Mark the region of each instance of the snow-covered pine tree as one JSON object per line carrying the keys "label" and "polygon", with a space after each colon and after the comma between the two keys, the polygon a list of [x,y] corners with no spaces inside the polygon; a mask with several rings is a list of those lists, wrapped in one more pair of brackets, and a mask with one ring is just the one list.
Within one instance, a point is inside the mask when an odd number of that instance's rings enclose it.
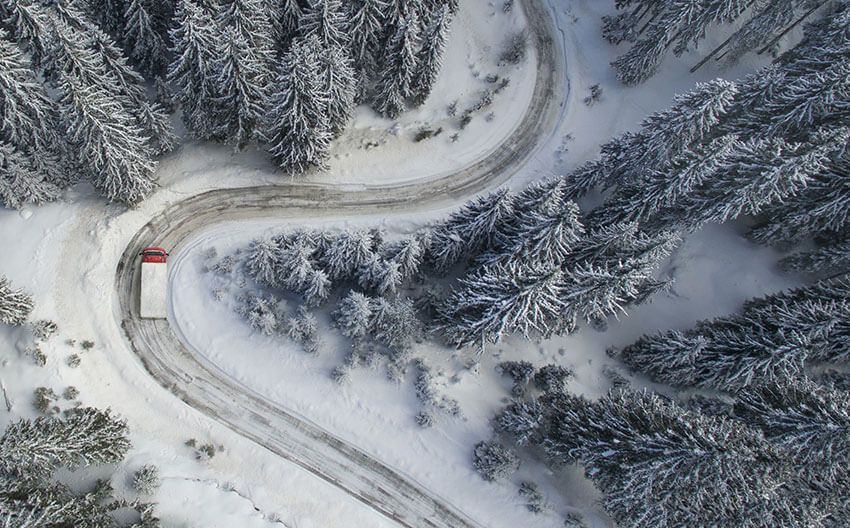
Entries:
{"label": "snow-covered pine tree", "polygon": [[362,338],[373,331],[373,318],[372,299],[362,293],[351,290],[340,302],[337,309],[334,313],[334,319],[336,324],[344,335],[351,338]]}
{"label": "snow-covered pine tree", "polygon": [[695,229],[709,222],[723,222],[745,215],[756,214],[769,205],[802,191],[814,175],[822,171],[832,145],[824,145],[808,152],[796,145],[778,139],[768,140],[752,140],[737,142],[735,147],[727,156],[714,177],[697,186],[690,195],[682,198],[677,204],[660,214],[657,222],[653,222],[653,226]]}
{"label": "snow-covered pine tree", "polygon": [[445,5],[435,10],[428,15],[426,26],[422,34],[421,45],[416,57],[417,69],[411,81],[412,97],[412,102],[415,107],[423,104],[430,94],[435,81],[442,65],[443,53],[446,44],[451,18],[449,7]]}
{"label": "snow-covered pine tree", "polygon": [[222,55],[220,37],[212,14],[205,9],[194,0],[179,0],[176,11],[176,24],[171,33],[173,59],[168,69],[168,79],[175,87],[176,97],[181,104],[184,122],[194,137],[204,139],[219,139],[225,136],[224,131],[217,129],[211,116],[216,113],[216,106],[221,99],[221,94],[218,82],[220,67],[219,59]]}
{"label": "snow-covered pine tree", "polygon": [[687,411],[674,402],[649,392],[613,391],[597,402],[591,403],[574,396],[558,393],[547,396],[550,416],[543,445],[554,460],[570,462],[577,457],[585,469],[585,474],[596,483],[603,495],[602,505],[618,526],[629,527],[736,525],[741,526],[773,526],[797,523],[806,518],[806,511],[794,511],[781,486],[789,477],[789,468],[780,452],[767,443],[760,433],[737,422]]}
{"label": "snow-covered pine tree", "polygon": [[741,314],[698,323],[695,328],[685,331],[672,331],[644,337],[623,349],[621,355],[624,362],[661,382],[677,386],[696,386],[731,391],[750,385],[802,376],[808,366],[841,363],[847,361],[850,338],[850,304],[847,300],[850,288],[846,280],[833,280],[747,302]]}
{"label": "snow-covered pine tree", "polygon": [[381,41],[384,31],[383,25],[385,12],[388,7],[388,0],[353,0],[348,2],[349,18],[349,31],[351,42],[351,54],[354,61],[354,67],[361,71],[365,71],[369,78],[375,73],[377,59],[380,55],[380,49]]}
{"label": "snow-covered pine tree", "polygon": [[[172,149],[175,141],[169,118],[156,104],[151,104],[148,99],[143,77],[129,65],[125,56],[112,37],[91,22],[84,13],[71,4],[58,3],[51,17],[56,39],[62,45],[55,51],[59,69],[64,68],[65,72],[75,71],[80,79],[92,85],[100,85],[105,89],[123,97],[117,99],[128,113],[133,116],[139,133],[146,138],[152,153],[159,154]],[[91,63],[75,62],[74,54],[78,52],[75,47],[92,53],[95,60]]]}
{"label": "snow-covered pine tree", "polygon": [[850,239],[836,241],[815,250],[795,254],[780,260],[780,267],[786,271],[794,271],[808,273],[829,271],[833,272],[844,271],[850,271]]}
{"label": "snow-covered pine tree", "polygon": [[522,446],[535,443],[543,420],[543,412],[542,405],[536,400],[529,401],[515,401],[503,409],[495,418],[494,422],[497,429],[511,436],[518,446]]}
{"label": "snow-covered pine tree", "polygon": [[11,325],[20,325],[24,323],[32,311],[34,307],[32,298],[22,290],[18,289],[14,289],[8,279],[4,276],[0,276],[0,322]]}
{"label": "snow-covered pine tree", "polygon": [[[677,232],[665,231],[649,234],[613,229],[592,232],[590,245],[577,247],[577,251],[561,264],[564,274],[562,301],[566,307],[563,313],[561,331],[568,331],[580,316],[589,322],[605,318],[623,311],[626,305],[642,302],[664,287],[668,283],[654,279],[658,269],[681,240]],[[629,238],[614,241],[615,245],[605,244],[617,233],[627,234]]]}
{"label": "snow-covered pine tree", "polygon": [[307,6],[299,21],[299,32],[302,37],[308,37],[315,36],[324,48],[334,48],[342,50],[349,50],[349,22],[346,10],[343,6],[342,0],[307,0]]}
{"label": "snow-covered pine tree", "polygon": [[216,121],[216,128],[227,131],[228,141],[233,144],[237,150],[243,149],[255,136],[258,125],[263,116],[268,78],[267,65],[249,40],[231,26],[225,29],[222,47],[221,63],[216,81],[222,94],[214,107],[219,111],[211,117]]}
{"label": "snow-covered pine tree", "polygon": [[[805,189],[790,198],[766,207],[761,222],[751,229],[749,236],[757,242],[771,244],[795,242],[814,235],[823,241],[840,241],[850,228],[850,180],[846,176],[850,171],[850,129],[840,127],[825,135],[815,134],[810,144],[818,145],[822,148],[827,145],[832,145],[831,151],[826,151],[824,170],[812,175]],[[844,136],[844,142],[834,140]],[[827,245],[824,249],[829,253],[832,252]]]}
{"label": "snow-covered pine tree", "polygon": [[244,316],[251,327],[260,331],[263,335],[270,336],[276,333],[280,327],[278,303],[273,297],[266,297],[251,293],[241,301],[243,301],[241,306],[237,307],[237,311]]}
{"label": "snow-covered pine tree", "polygon": [[320,70],[319,79],[319,92],[325,97],[325,114],[332,134],[336,137],[342,133],[352,119],[358,82],[349,57],[344,49],[336,47],[324,47],[319,54],[319,64]]}
{"label": "snow-covered pine tree", "polygon": [[558,268],[532,268],[517,264],[481,266],[461,279],[450,295],[438,308],[438,321],[437,328],[454,347],[461,348],[476,345],[483,348],[486,342],[497,343],[504,334],[519,333],[528,338],[533,335],[549,336],[558,330],[556,323],[564,310],[562,274]]}
{"label": "snow-covered pine tree", "polygon": [[557,201],[559,205],[554,207],[539,207],[526,211],[520,208],[525,205],[519,196],[517,202],[520,210],[517,216],[517,225],[511,229],[508,238],[493,251],[494,261],[512,261],[535,267],[554,266],[563,262],[573,247],[581,238],[585,231],[579,219],[579,207],[573,202]]}
{"label": "snow-covered pine tree", "polygon": [[342,280],[354,278],[361,270],[370,264],[373,254],[372,245],[373,239],[371,234],[367,231],[361,231],[351,232],[345,231],[338,234],[323,250],[321,264],[331,280]]}
{"label": "snow-covered pine tree", "polygon": [[418,22],[415,13],[404,17],[400,18],[394,32],[386,44],[381,59],[382,71],[378,85],[374,104],[379,113],[388,118],[396,118],[405,108],[405,101],[413,95],[412,83],[417,70]]}
{"label": "snow-covered pine tree", "polygon": [[401,272],[401,267],[400,263],[394,260],[385,261],[381,260],[380,265],[374,277],[374,288],[380,295],[395,294],[400,287],[403,281],[403,276]]}
{"label": "snow-covered pine tree", "polygon": [[641,174],[654,169],[661,169],[675,157],[683,153],[692,144],[705,138],[732,106],[737,90],[736,84],[719,78],[709,82],[696,84],[695,88],[684,94],[675,96],[669,109],[652,114],[641,123],[641,129],[639,133],[630,138],[622,157],[616,160],[614,180],[619,182],[638,181]]}
{"label": "snow-covered pine tree", "polygon": [[174,6],[172,2],[161,0],[127,0],[125,5],[124,24],[121,40],[128,56],[135,65],[150,78],[162,73],[169,62],[168,52],[170,45],[168,41],[169,35],[169,26],[174,15]]}
{"label": "snow-covered pine tree", "polygon": [[274,241],[270,239],[259,239],[252,242],[249,251],[246,261],[246,268],[250,277],[260,284],[275,287],[279,285],[278,266],[278,257],[280,250],[279,245]]}
{"label": "snow-covered pine tree", "polygon": [[654,2],[646,11],[642,4],[623,17],[611,18],[606,19],[607,29],[615,31],[608,33],[609,40],[620,40],[635,36],[634,24],[641,18],[636,13],[646,14],[651,11],[652,16],[639,32],[641,36],[628,52],[612,63],[620,80],[627,85],[639,84],[655,74],[660,63],[667,51],[672,47],[675,55],[679,55],[696,48],[700,40],[705,38],[707,28],[712,25],[733,23],[753,4],[752,0],[677,0],[673,1]]}
{"label": "snow-covered pine tree", "polygon": [[398,263],[402,282],[412,279],[418,271],[422,261],[425,251],[425,237],[422,235],[413,235],[391,244],[385,247],[383,253],[384,260],[391,260]]}
{"label": "snow-covered pine tree", "polygon": [[500,189],[486,196],[471,200],[452,214],[444,221],[435,226],[431,234],[427,257],[429,262],[439,271],[445,271],[460,261],[463,257],[474,254],[483,249],[491,247],[514,217],[515,196],[506,189]]}
{"label": "snow-covered pine tree", "polygon": [[313,269],[307,276],[301,289],[301,294],[303,295],[305,302],[308,306],[318,306],[324,302],[329,296],[332,284],[324,270],[318,269]]}
{"label": "snow-covered pine tree", "polygon": [[424,335],[423,325],[418,317],[412,301],[407,298],[398,297],[388,301],[382,298],[378,298],[387,302],[381,304],[383,309],[373,311],[373,330],[376,340],[383,344],[397,354],[402,354],[408,351],[414,344],[422,339]]}
{"label": "snow-covered pine tree", "polygon": [[0,139],[0,202],[8,208],[20,208],[27,204],[33,204],[37,205],[57,199],[61,189],[46,179],[42,170],[31,163],[32,155],[18,151],[14,146]]}
{"label": "snow-covered pine tree", "polygon": [[239,35],[247,41],[252,53],[258,62],[262,64],[266,71],[267,76],[270,76],[270,70],[275,58],[275,43],[269,1],[265,0],[222,0],[218,8],[216,21],[220,27],[226,29],[231,28]]}
{"label": "snow-covered pine tree", "polygon": [[792,454],[796,469],[815,478],[821,486],[835,485],[850,462],[850,394],[844,391],[825,388],[807,379],[784,381],[748,388],[737,394],[738,400],[735,405],[735,415],[762,431],[767,439]]}
{"label": "snow-covered pine tree", "polygon": [[737,84],[720,79],[698,84],[689,92],[675,96],[669,109],[652,114],[642,121],[640,131],[621,135],[602,146],[600,159],[586,163],[567,177],[564,192],[566,197],[578,198],[594,187],[601,187],[603,191],[615,186],[640,185],[644,175],[657,171],[667,171],[672,160],[687,153],[693,146],[711,137],[715,127],[734,107]]}
{"label": "snow-covered pine tree", "polygon": [[262,137],[275,163],[284,171],[295,174],[314,168],[326,169],[332,135],[327,113],[326,95],[320,92],[321,83],[319,61],[321,45],[315,36],[307,39],[295,39],[278,68],[277,78],[273,83],[266,109],[267,118],[262,133]]}
{"label": "snow-covered pine tree", "polygon": [[601,206],[591,212],[588,216],[587,223],[597,226],[611,226],[625,222],[636,222],[643,223],[652,220],[661,211],[676,206],[681,198],[688,196],[698,186],[704,182],[710,181],[726,162],[727,157],[738,147],[738,137],[728,134],[704,146],[698,146],[691,149],[685,149],[684,153],[674,158],[662,168],[654,169],[643,174],[640,180],[635,182],[627,182],[619,186],[613,195]]}
{"label": "snow-covered pine tree", "polygon": [[495,441],[479,442],[475,447],[473,453],[473,467],[480,474],[483,479],[490,481],[494,481],[504,479],[516,471],[520,463],[518,458],[513,451],[505,448],[499,443]]}
{"label": "snow-covered pine tree", "polygon": [[301,292],[305,290],[308,285],[308,280],[317,278],[314,275],[315,270],[312,259],[313,247],[297,241],[293,246],[283,248],[279,251],[277,259],[277,276],[281,285],[282,286],[294,292]]}
{"label": "snow-covered pine tree", "polygon": [[45,479],[59,466],[71,468],[100,464],[114,463],[121,460],[130,448],[125,421],[114,418],[109,412],[91,408],[80,408],[71,413],[68,418],[61,420],[54,417],[40,417],[33,420],[20,420],[9,425],[0,439],[0,473],[26,478]]}
{"label": "snow-covered pine tree", "polygon": [[[55,102],[51,100],[42,84],[36,78],[31,63],[17,46],[9,40],[5,32],[0,31],[0,89],[3,95],[0,105],[0,138],[4,143],[5,156],[13,156],[10,149],[28,159],[7,162],[20,167],[24,162],[38,172],[36,181],[22,182],[25,186],[34,189],[52,184],[63,186],[68,180],[67,169],[63,168],[65,142],[60,135],[58,109]],[[36,203],[55,198],[54,192],[34,192],[33,196],[40,196]],[[19,202],[33,201],[22,197]]]}
{"label": "snow-covered pine tree", "polygon": [[88,161],[91,165],[93,185],[108,199],[133,204],[140,202],[153,190],[154,184],[153,172],[156,166],[147,140],[139,132],[134,117],[124,109],[113,93],[98,85],[89,85],[72,75],[65,75],[59,81],[60,102],[63,106],[63,119],[67,123],[69,140],[79,148],[79,157]]}
{"label": "snow-covered pine tree", "polygon": [[297,35],[300,25],[300,21],[305,9],[303,0],[282,0],[277,10],[279,18],[276,24],[280,29],[280,37],[284,43],[287,43]]}

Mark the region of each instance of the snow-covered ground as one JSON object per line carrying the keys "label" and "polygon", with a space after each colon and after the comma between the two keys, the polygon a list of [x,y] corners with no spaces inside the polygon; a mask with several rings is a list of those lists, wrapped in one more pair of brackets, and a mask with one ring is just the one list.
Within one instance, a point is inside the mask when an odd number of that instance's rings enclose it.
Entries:
{"label": "snow-covered ground", "polygon": [[[172,526],[281,526],[275,519],[290,527],[389,526],[393,523],[324,481],[270,453],[193,410],[151,380],[123,337],[114,284],[115,266],[129,237],[157,213],[178,201],[208,189],[275,183],[281,178],[259,152],[234,153],[225,147],[189,144],[166,158],[158,170],[162,189],[134,211],[106,205],[84,185],[68,193],[65,201],[22,212],[0,210],[0,247],[5,248],[1,272],[33,294],[37,304],[34,317],[57,320],[60,334],[46,346],[47,367],[36,367],[22,352],[28,341],[25,329],[0,328],[0,379],[13,404],[12,414],[0,414],[0,425],[16,416],[33,417],[32,388],[43,384],[59,392],[67,385],[78,386],[84,404],[113,408],[129,421],[135,448],[122,474],[128,476],[145,462],[160,466],[164,485],[151,499],[159,503],[158,514]],[[336,387],[327,374],[342,352],[330,339],[317,359],[277,342],[251,334],[229,307],[214,302],[199,264],[203,247],[215,244],[220,252],[245,242],[272,224],[256,221],[240,225],[224,225],[198,235],[192,249],[180,255],[173,272],[172,320],[190,344],[245,383],[278,400],[430,486],[490,526],[558,526],[555,516],[534,516],[524,511],[514,485],[485,483],[470,470],[470,446],[489,435],[488,420],[506,393],[506,383],[492,370],[496,357],[485,359],[478,375],[465,372],[457,383],[446,383],[446,393],[461,400],[465,420],[445,419],[424,432],[411,419],[418,407],[408,381],[399,387],[385,380],[382,372],[356,371],[349,386]],[[523,24],[520,11],[503,15],[499,4],[465,0],[447,52],[446,68],[428,105],[401,118],[397,136],[386,132],[394,125],[362,108],[352,129],[335,147],[334,170],[309,179],[347,184],[399,181],[457,169],[494,147],[510,132],[528,104],[535,55],[509,73],[494,63],[506,35]],[[678,283],[672,293],[634,310],[602,334],[586,327],[578,335],[537,344],[509,338],[498,347],[500,359],[531,358],[536,364],[555,360],[576,369],[571,389],[595,395],[608,387],[600,372],[606,346],[626,344],[646,331],[687,326],[695,320],[735,310],[748,297],[793,285],[793,279],[774,273],[775,252],[748,244],[732,226],[712,226],[689,238],[670,264]],[[560,129],[511,182],[513,186],[567,170],[596,154],[599,145],[615,133],[634,128],[647,113],[667,107],[672,96],[699,81],[721,76],[734,79],[768,59],[750,59],[727,71],[713,61],[693,76],[686,71],[702,54],[667,59],[658,75],[638,88],[623,88],[607,64],[626,49],[609,46],[599,35],[599,17],[614,10],[612,0],[551,1],[563,39],[571,89]],[[475,100],[488,73],[511,76],[511,85],[494,99],[492,123],[479,114],[452,144],[449,127],[437,138],[415,143],[410,138],[423,124],[441,126],[447,103],[457,97],[460,109]],[[589,512],[599,526],[607,524],[594,503],[595,493],[575,470],[556,484],[541,467],[525,467],[520,475],[540,480],[559,514],[572,507]],[[403,219],[367,217],[356,221],[405,229],[445,211],[422,211]],[[184,443],[189,438],[224,446],[224,450],[206,465],[195,461]],[[84,338],[96,342],[93,350],[81,353],[83,365],[73,369],[64,362]],[[581,102],[595,83],[603,88],[603,100],[589,108]],[[448,377],[462,361],[446,354],[441,365]],[[726,36],[718,32],[700,46],[703,53]],[[374,141],[387,143],[366,150],[363,142]],[[286,225],[316,225],[304,219]]]}

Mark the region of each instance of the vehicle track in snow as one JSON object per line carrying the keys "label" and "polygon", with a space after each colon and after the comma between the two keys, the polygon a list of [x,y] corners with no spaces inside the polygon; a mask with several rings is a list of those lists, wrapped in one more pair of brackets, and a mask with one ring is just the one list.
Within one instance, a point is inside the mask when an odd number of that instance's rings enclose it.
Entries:
{"label": "vehicle track in snow", "polygon": [[236,432],[331,483],[400,524],[409,527],[477,527],[482,525],[464,514],[462,508],[365,452],[231,378],[181,339],[166,320],[143,320],[138,317],[139,277],[138,253],[146,246],[156,244],[178,252],[192,235],[217,223],[252,218],[296,218],[300,216],[332,215],[336,216],[418,209],[425,210],[460,201],[507,181],[532,157],[542,138],[550,137],[561,118],[568,90],[563,54],[556,43],[554,19],[545,0],[522,0],[537,58],[535,89],[524,118],[511,135],[472,164],[458,171],[398,184],[366,185],[351,189],[330,184],[295,182],[284,184],[208,191],[170,205],[134,234],[120,258],[114,278],[120,304],[121,325],[131,348],[152,377],[185,403]]}

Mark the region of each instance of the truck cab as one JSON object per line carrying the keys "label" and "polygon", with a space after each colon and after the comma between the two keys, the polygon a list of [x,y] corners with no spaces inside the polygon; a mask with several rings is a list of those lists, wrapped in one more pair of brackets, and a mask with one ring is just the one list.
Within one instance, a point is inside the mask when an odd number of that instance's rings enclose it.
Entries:
{"label": "truck cab", "polygon": [[168,254],[166,250],[160,247],[148,247],[141,252],[142,258],[142,263],[166,263],[167,258]]}

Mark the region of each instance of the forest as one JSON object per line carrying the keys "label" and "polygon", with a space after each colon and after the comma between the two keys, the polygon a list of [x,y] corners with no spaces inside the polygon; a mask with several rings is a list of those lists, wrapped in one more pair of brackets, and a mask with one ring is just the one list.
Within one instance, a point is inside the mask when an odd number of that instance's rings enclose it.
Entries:
{"label": "forest", "polygon": [[[327,375],[340,384],[350,383],[355,368],[383,366],[389,379],[399,383],[411,372],[420,409],[414,422],[425,429],[463,415],[463,405],[434,386],[435,370],[419,352],[424,342],[472,356],[476,365],[514,337],[538,343],[583,332],[605,332],[608,324],[671,292],[675,279],[661,271],[689,237],[710,225],[732,224],[750,243],[777,251],[780,270],[803,285],[748,300],[736,311],[683,328],[650,331],[629,345],[606,351],[619,367],[602,398],[588,398],[569,389],[575,373],[564,365],[528,358],[497,363],[510,386],[491,421],[492,436],[468,447],[471,467],[486,481],[509,480],[522,465],[541,465],[556,474],[577,466],[600,493],[601,508],[618,527],[726,526],[747,527],[805,526],[835,528],[850,525],[850,64],[850,0],[616,0],[617,12],[600,20],[602,38],[626,51],[610,64],[619,83],[636,87],[657,74],[667,56],[700,52],[695,71],[708,61],[733,63],[748,55],[770,55],[769,64],[743,77],[699,82],[638,124],[601,145],[596,156],[567,171],[513,189],[506,186],[481,194],[404,236],[373,228],[339,229],[281,227],[225,256],[209,255],[207,273],[241,284],[238,290],[209,292],[220,301],[231,300],[248,326],[261,335],[295,342],[309,354],[320,355],[326,331],[342,336],[346,358]],[[61,200],[66,189],[85,180],[107,200],[134,207],[157,190],[156,164],[183,141],[206,141],[265,152],[282,177],[329,169],[331,143],[343,134],[361,104],[390,120],[426,102],[440,72],[457,0],[0,0],[0,197],[11,210]],[[121,463],[130,448],[126,421],[108,411],[81,406],[10,422],[0,438],[0,518],[6,526],[160,526],[145,497],[124,500],[105,480],[83,494],[61,483],[57,474],[83,467]],[[0,274],[0,323],[50,333],[49,325],[30,323],[35,301],[22,287]],[[518,492],[533,514],[548,508],[536,482],[522,481]],[[719,25],[729,37],[713,50],[697,49]],[[139,474],[140,489],[157,480],[155,468]],[[565,515],[564,526],[586,526],[581,517]],[[128,524],[117,520],[123,510],[134,512]],[[789,47],[782,39],[799,34]]]}

